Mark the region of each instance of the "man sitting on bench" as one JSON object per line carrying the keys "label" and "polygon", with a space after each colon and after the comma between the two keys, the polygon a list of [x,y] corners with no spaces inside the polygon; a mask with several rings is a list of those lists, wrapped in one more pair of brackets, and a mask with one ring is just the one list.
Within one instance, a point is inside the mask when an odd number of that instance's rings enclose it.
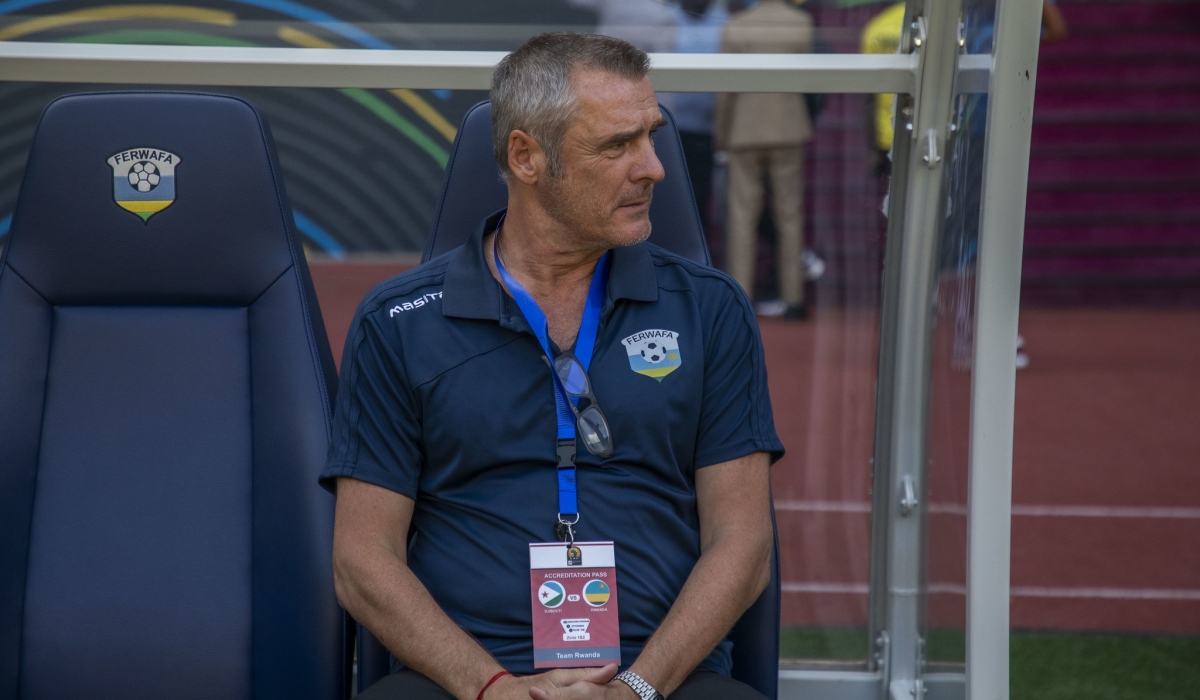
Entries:
{"label": "man sitting on bench", "polygon": [[330,457],[321,482],[338,493],[334,563],[339,600],[395,655],[394,673],[364,692],[364,700],[446,698],[501,700],[592,698],[762,699],[752,688],[731,679],[729,630],[769,582],[773,536],[769,498],[769,463],[783,454],[773,424],[763,352],[755,317],[742,289],[726,275],[648,244],[652,188],[665,177],[652,140],[663,119],[648,77],[648,55],[621,40],[594,35],[556,33],[537,36],[499,63],[491,90],[495,156],[508,184],[508,207],[482,223],[465,245],[377,286],[361,304],[346,342]]}

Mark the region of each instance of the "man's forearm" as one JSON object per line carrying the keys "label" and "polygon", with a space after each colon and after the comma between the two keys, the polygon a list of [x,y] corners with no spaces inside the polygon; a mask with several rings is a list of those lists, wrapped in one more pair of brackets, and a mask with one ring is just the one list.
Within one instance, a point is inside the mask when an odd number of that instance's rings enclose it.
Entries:
{"label": "man's forearm", "polygon": [[343,605],[354,618],[369,628],[403,664],[425,675],[461,700],[473,700],[481,687],[501,667],[479,644],[448,617],[413,573],[393,552],[384,549],[373,552],[360,551],[355,555],[341,557],[337,564],[338,593]]}
{"label": "man's forearm", "polygon": [[631,668],[665,696],[673,692],[724,637],[744,611],[755,601],[770,580],[770,559],[772,539],[759,537],[750,540],[732,537],[715,543],[698,560],[671,610]]}

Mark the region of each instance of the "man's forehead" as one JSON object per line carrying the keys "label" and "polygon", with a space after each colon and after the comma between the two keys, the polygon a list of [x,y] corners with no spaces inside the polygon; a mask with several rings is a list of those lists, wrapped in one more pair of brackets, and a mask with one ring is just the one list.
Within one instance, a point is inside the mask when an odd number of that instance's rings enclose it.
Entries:
{"label": "man's forehead", "polygon": [[662,118],[654,91],[648,79],[631,80],[622,76],[600,71],[580,71],[572,77],[572,87],[579,102],[579,113],[573,127],[582,127],[588,132],[624,131],[633,128],[653,128]]}

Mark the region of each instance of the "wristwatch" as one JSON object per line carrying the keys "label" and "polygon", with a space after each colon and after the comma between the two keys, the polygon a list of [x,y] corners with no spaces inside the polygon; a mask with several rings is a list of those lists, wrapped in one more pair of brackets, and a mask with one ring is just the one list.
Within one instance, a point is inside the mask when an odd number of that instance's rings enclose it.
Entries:
{"label": "wristwatch", "polygon": [[666,700],[656,689],[637,674],[629,670],[627,670],[615,676],[615,680],[619,680],[627,685],[643,700]]}

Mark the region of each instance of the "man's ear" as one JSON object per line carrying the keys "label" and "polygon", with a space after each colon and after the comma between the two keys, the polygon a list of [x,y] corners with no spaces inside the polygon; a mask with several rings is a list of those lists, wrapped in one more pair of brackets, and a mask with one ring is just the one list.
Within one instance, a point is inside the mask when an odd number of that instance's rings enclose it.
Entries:
{"label": "man's ear", "polygon": [[514,178],[527,185],[534,185],[539,181],[541,174],[545,172],[546,166],[546,157],[544,151],[536,139],[524,131],[514,130],[509,133],[508,148],[508,158],[509,170]]}

